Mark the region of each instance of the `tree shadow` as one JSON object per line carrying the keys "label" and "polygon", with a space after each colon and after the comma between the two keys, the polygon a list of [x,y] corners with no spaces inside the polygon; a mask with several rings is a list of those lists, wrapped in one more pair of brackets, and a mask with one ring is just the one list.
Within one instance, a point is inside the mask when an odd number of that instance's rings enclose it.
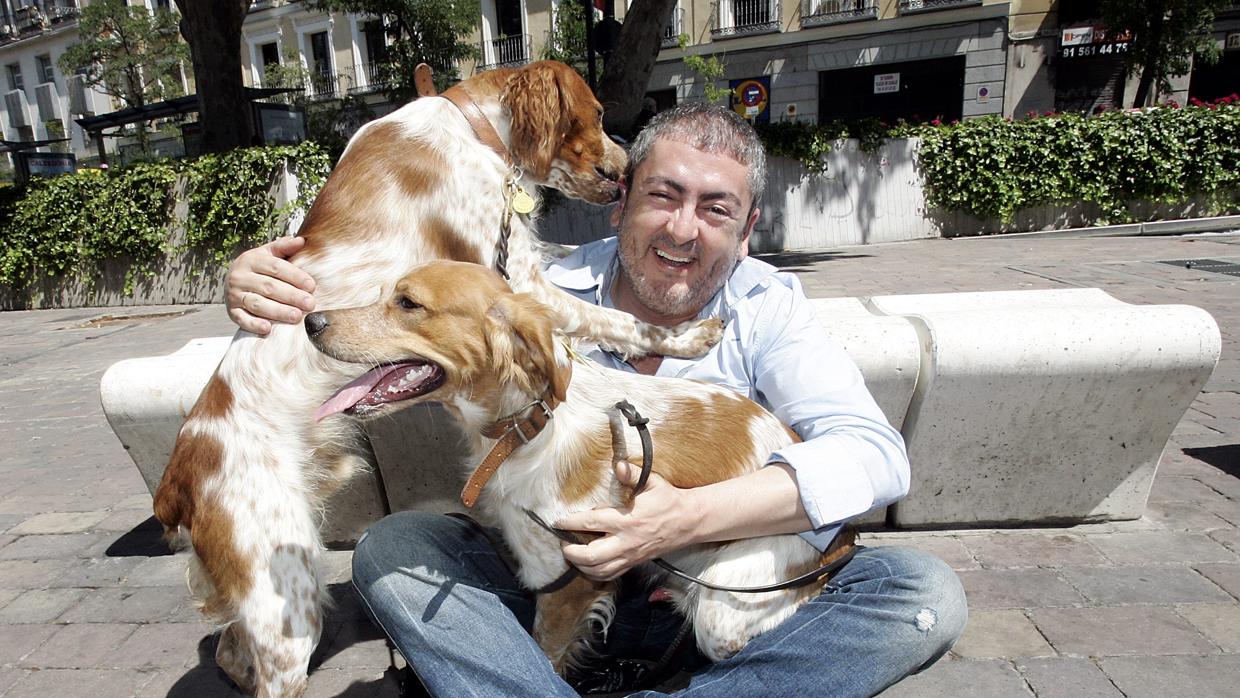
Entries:
{"label": "tree shadow", "polygon": [[805,272],[812,271],[812,265],[823,262],[872,257],[870,254],[850,253],[830,251],[819,251],[809,252],[797,251],[754,254],[752,256],[774,266],[783,271],[796,272]]}

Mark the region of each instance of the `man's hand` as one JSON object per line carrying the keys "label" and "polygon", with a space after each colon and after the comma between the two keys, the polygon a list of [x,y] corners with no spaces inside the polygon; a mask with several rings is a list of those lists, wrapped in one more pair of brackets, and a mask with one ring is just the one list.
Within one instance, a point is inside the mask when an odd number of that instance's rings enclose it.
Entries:
{"label": "man's hand", "polygon": [[272,321],[291,323],[299,322],[305,313],[313,310],[315,306],[312,294],[316,287],[315,281],[306,273],[286,260],[305,246],[305,239],[300,237],[281,237],[267,244],[244,252],[233,262],[226,277],[226,303],[229,317],[242,329],[263,336],[270,332]]}
{"label": "man's hand", "polygon": [[[690,544],[697,524],[695,507],[688,504],[690,490],[677,488],[656,474],[652,474],[644,490],[635,497],[632,506],[624,510],[607,508],[575,513],[561,519],[555,525],[560,529],[600,533],[604,535],[586,544],[560,543],[566,560],[578,568],[584,576],[597,581],[612,580],[636,565]],[[640,475],[640,468],[630,463],[618,463],[615,472],[620,484],[634,486]]]}

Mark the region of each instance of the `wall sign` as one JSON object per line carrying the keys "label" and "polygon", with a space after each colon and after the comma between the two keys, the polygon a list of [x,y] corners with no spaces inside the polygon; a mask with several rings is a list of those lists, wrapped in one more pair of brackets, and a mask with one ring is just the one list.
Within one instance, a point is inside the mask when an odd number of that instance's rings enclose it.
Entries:
{"label": "wall sign", "polygon": [[729,83],[731,91],[729,98],[731,108],[741,116],[754,123],[769,123],[770,119],[769,107],[770,99],[770,76],[758,76],[760,77],[732,80]]}
{"label": "wall sign", "polygon": [[900,73],[882,73],[874,75],[873,82],[873,94],[897,93],[900,89]]}

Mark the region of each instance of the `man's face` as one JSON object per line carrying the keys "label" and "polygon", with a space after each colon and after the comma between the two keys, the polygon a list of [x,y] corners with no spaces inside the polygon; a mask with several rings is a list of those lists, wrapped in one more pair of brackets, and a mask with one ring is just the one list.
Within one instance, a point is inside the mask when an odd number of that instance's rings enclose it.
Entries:
{"label": "man's face", "polygon": [[658,140],[636,172],[621,203],[613,214],[612,224],[619,227],[619,250],[622,278],[638,301],[661,320],[678,321],[694,317],[725,283],[736,263],[746,256],[748,237],[759,211],[750,212],[751,200],[746,168],[729,155],[703,152],[690,145],[672,140]]}

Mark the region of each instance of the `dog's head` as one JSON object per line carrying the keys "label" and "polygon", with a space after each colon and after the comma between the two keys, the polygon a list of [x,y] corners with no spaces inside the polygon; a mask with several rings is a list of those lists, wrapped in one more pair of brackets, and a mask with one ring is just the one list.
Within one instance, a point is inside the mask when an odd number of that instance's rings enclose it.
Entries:
{"label": "dog's head", "polygon": [[481,408],[484,420],[497,418],[513,396],[534,398],[549,387],[558,400],[565,399],[569,368],[556,365],[552,311],[526,294],[515,294],[495,272],[476,264],[441,260],[419,265],[403,278],[387,298],[369,306],[310,313],[303,322],[312,342],[320,351],[338,360],[366,365],[366,373],[336,392],[316,413],[316,420],[342,411],[365,418],[427,400],[460,407],[462,402]]}
{"label": "dog's head", "polygon": [[616,201],[620,194],[619,181],[627,163],[625,152],[607,136],[602,127],[603,109],[585,81],[569,66],[555,61],[539,61],[513,71],[504,86],[500,101],[510,116],[510,150],[517,165],[538,181],[559,190],[569,196],[600,204]]}

